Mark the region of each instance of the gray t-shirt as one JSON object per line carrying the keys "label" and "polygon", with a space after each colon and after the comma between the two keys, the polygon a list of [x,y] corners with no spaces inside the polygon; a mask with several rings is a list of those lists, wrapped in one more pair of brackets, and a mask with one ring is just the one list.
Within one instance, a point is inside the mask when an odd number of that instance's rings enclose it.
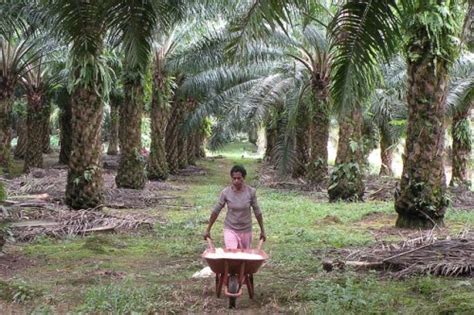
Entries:
{"label": "gray t-shirt", "polygon": [[256,216],[262,214],[256,198],[256,189],[246,185],[244,185],[240,191],[235,191],[232,185],[227,187],[221,192],[217,205],[213,209],[213,213],[219,214],[223,207],[227,204],[227,212],[224,224],[225,227],[239,232],[250,232],[252,229],[251,206]]}

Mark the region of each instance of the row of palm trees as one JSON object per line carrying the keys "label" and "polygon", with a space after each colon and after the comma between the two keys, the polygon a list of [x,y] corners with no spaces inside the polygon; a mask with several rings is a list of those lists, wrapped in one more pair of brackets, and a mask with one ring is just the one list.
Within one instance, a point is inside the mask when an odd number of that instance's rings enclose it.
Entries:
{"label": "row of palm trees", "polygon": [[[262,80],[262,87],[253,93],[274,101],[268,112],[273,122],[267,122],[267,157],[287,165],[292,162],[295,175],[301,174],[299,162],[304,161],[308,166],[308,179],[315,180],[312,170],[319,167],[320,180],[326,178],[327,160],[323,143],[327,145],[328,113],[325,109],[325,97],[329,94],[331,107],[338,115],[340,135],[335,170],[331,173],[328,191],[330,200],[361,200],[364,192],[363,182],[365,149],[367,144],[364,138],[364,110],[377,93],[384,93],[383,73],[382,63],[392,64],[395,55],[401,55],[406,63],[404,71],[407,80],[399,80],[397,103],[406,104],[406,111],[398,110],[397,117],[378,117],[385,172],[389,172],[390,152],[394,145],[391,133],[400,134],[400,128],[387,128],[387,122],[406,120],[404,166],[400,187],[396,193],[395,208],[399,215],[397,225],[401,227],[415,227],[442,224],[447,203],[445,173],[443,161],[444,143],[447,115],[447,105],[457,104],[449,114],[453,121],[453,168],[453,183],[465,184],[468,180],[466,172],[471,140],[468,119],[472,96],[472,71],[465,78],[464,83],[456,82],[455,76],[449,81],[449,73],[461,51],[462,26],[471,16],[472,6],[462,2],[405,0],[401,1],[347,1],[342,7],[338,7],[329,25],[313,11],[321,11],[321,3],[316,1],[282,1],[257,1],[253,10],[235,24],[239,37],[229,47],[241,53],[248,51],[247,42],[259,39],[267,44],[264,54],[274,55],[272,36],[267,31],[252,32],[254,25],[271,27],[272,23],[257,23],[264,20],[286,28],[285,35],[292,32],[287,30],[300,24],[306,30],[317,25],[328,31],[323,38],[330,42],[328,55],[317,51],[314,59],[311,51],[301,46],[286,55],[297,60],[311,73],[310,79],[298,75],[298,65],[289,66],[271,79],[272,83]],[[457,102],[446,101],[450,84]],[[316,122],[318,116],[322,118],[315,125],[317,134],[311,133],[311,124]],[[315,22],[308,26],[304,17],[313,18]],[[294,12],[302,12],[303,19],[295,19]],[[312,100],[304,92],[312,86]],[[305,138],[300,129],[307,132],[308,143],[302,142]],[[323,47],[311,42],[310,47],[316,49]],[[370,113],[373,117],[377,112],[374,107]],[[332,12],[330,7],[325,7],[325,12]],[[249,112],[258,112],[250,106]]]}
{"label": "row of palm trees", "polygon": [[[121,0],[3,1],[2,14],[8,17],[14,16],[17,23],[1,25],[2,43],[21,47],[20,42],[32,30],[55,41],[55,49],[67,56],[64,66],[68,83],[54,92],[56,103],[62,107],[61,160],[69,165],[66,201],[72,208],[92,208],[102,203],[101,130],[104,102],[109,102],[111,110],[111,134],[118,134],[121,156],[116,182],[118,187],[142,189],[147,179],[160,180],[199,157],[209,116],[216,121],[209,143],[212,148],[233,137],[231,133],[266,128],[267,159],[285,173],[305,177],[315,186],[328,185],[329,200],[361,200],[363,196],[364,160],[371,145],[364,135],[378,129],[384,169],[380,172],[390,174],[390,153],[403,130],[397,122],[406,121],[406,148],[403,174],[395,204],[399,217],[398,226],[428,226],[441,223],[446,206],[443,162],[446,91],[450,82],[455,95],[447,103],[460,110],[453,112],[453,139],[463,139],[462,145],[454,146],[457,170],[454,177],[461,183],[467,180],[463,170],[469,157],[470,141],[467,119],[471,102],[472,72],[448,81],[449,69],[459,54],[461,45],[453,39],[460,35],[465,8],[463,4],[450,1],[418,0],[348,1],[343,5],[321,1],[264,0],[233,3],[207,1],[202,3],[171,1]],[[39,71],[38,60],[47,60],[46,49],[32,49],[25,53],[25,66],[2,72],[4,86],[0,86],[0,161],[6,171],[9,159],[9,128],[12,96],[18,81],[25,77],[28,67]],[[147,82],[151,82],[151,98],[152,146],[146,169],[141,151],[140,128]],[[331,117],[335,112],[339,125],[338,155],[335,168],[329,177],[327,147]],[[407,76],[393,84],[388,79],[395,55],[401,55],[406,64],[391,72]],[[47,110],[46,102],[37,96],[28,98],[29,115],[39,108]],[[40,154],[30,152],[24,169],[40,165]],[[121,60],[119,67],[106,56],[113,49]],[[49,73],[44,73],[38,86],[47,86]],[[191,10],[203,18],[197,22],[188,18]],[[117,153],[117,143],[109,144],[109,153]],[[30,127],[38,115],[31,114]],[[32,150],[38,152],[38,145],[31,145]],[[26,89],[38,94],[38,88]]]}

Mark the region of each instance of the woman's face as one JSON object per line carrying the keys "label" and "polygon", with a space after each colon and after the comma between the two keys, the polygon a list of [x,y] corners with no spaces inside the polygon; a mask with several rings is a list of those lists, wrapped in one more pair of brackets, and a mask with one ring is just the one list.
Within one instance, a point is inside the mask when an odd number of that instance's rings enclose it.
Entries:
{"label": "woman's face", "polygon": [[241,188],[244,182],[244,178],[241,173],[242,172],[233,172],[231,175],[232,181],[232,185],[238,190]]}

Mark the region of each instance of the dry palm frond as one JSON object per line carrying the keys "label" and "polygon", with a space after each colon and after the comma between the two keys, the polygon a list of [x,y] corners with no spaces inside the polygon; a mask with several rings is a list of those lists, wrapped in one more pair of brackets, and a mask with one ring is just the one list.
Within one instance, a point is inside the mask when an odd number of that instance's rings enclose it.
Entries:
{"label": "dry palm frond", "polygon": [[361,250],[353,251],[345,255],[344,265],[362,268],[376,268],[391,272],[395,278],[402,278],[417,274],[429,274],[437,276],[447,276],[451,277],[466,276],[470,277],[474,276],[474,234],[466,230],[462,231],[456,238],[447,237],[444,239],[438,239],[433,230],[418,237],[406,240],[398,244],[383,244],[373,247]]}
{"label": "dry palm frond", "polygon": [[29,215],[37,219],[45,220],[45,224],[17,226],[13,226],[13,234],[15,239],[19,241],[29,241],[40,235],[45,235],[60,238],[67,236],[78,235],[82,235],[93,232],[108,231],[113,231],[134,230],[142,228],[151,229],[153,226],[153,221],[149,218],[139,218],[130,215],[120,216],[108,214],[101,212],[88,210],[72,211],[67,210],[55,211],[47,211],[43,209],[35,215]]}

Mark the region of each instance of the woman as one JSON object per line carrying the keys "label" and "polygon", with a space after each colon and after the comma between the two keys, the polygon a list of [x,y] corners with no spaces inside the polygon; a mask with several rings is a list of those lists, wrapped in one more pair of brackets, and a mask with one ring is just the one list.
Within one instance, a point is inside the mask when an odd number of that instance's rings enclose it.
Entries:
{"label": "woman", "polygon": [[260,228],[260,239],[266,240],[266,236],[264,231],[262,214],[257,202],[256,193],[255,189],[245,184],[244,181],[247,173],[244,166],[236,165],[231,168],[230,174],[232,181],[232,185],[227,187],[221,192],[219,200],[212,212],[210,217],[208,226],[204,234],[204,239],[210,238],[210,231],[219,214],[223,207],[227,204],[227,212],[224,224],[224,239],[225,247],[231,249],[247,249],[251,247],[252,233],[252,223],[251,208],[252,208]]}

